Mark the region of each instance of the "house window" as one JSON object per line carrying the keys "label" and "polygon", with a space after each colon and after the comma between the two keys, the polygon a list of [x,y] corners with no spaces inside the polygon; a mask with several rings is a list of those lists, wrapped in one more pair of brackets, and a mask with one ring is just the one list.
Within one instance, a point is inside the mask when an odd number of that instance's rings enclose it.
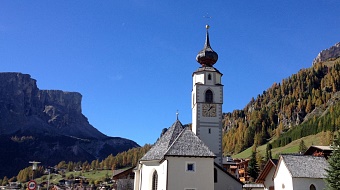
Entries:
{"label": "house window", "polygon": [[312,183],[310,186],[310,190],[316,190],[316,188]]}
{"label": "house window", "polygon": [[205,102],[210,103],[214,102],[213,101],[213,94],[211,90],[207,90],[205,93]]}
{"label": "house window", "polygon": [[195,163],[191,162],[187,162],[189,163],[186,163],[186,171],[191,172],[195,172]]}
{"label": "house window", "polygon": [[158,176],[157,171],[154,171],[152,178],[152,190],[157,190],[158,182]]}
{"label": "house window", "polygon": [[214,183],[217,183],[217,170],[218,169],[214,168]]}
{"label": "house window", "polygon": [[211,128],[209,128],[208,131],[209,134],[211,134]]}
{"label": "house window", "polygon": [[208,74],[208,80],[211,80],[211,74]]}

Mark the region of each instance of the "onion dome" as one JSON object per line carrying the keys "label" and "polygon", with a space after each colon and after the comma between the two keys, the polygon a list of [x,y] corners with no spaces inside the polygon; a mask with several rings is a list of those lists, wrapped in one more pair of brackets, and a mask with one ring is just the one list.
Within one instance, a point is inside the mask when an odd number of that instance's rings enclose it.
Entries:
{"label": "onion dome", "polygon": [[218,54],[214,51],[212,49],[210,45],[208,29],[209,29],[209,25],[206,25],[206,40],[204,46],[204,48],[197,54],[196,58],[197,62],[201,64],[203,68],[204,67],[211,67],[217,62],[218,58]]}

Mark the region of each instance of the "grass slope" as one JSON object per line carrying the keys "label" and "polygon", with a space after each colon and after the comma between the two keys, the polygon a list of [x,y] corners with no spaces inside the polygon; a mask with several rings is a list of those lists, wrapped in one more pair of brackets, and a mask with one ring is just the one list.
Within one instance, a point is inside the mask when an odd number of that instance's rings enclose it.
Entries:
{"label": "grass slope", "polygon": [[[307,148],[312,145],[320,145],[321,133],[317,133],[319,134],[307,136],[297,140],[293,141],[289,144],[283,147],[276,148],[272,149],[272,157],[274,158],[278,158],[279,155],[283,153],[298,153],[299,148],[299,144],[302,139],[304,141]],[[234,158],[249,158],[251,157],[252,147],[249,148],[237,154],[231,156]],[[264,158],[265,156],[265,152],[267,144],[265,144],[263,145],[258,147],[257,150]]]}
{"label": "grass slope", "polygon": [[[96,170],[98,171],[92,170],[94,171],[84,172],[79,171],[75,172],[74,171],[70,172],[66,172],[65,174],[65,178],[61,177],[63,176],[59,174],[51,174],[50,177],[50,184],[58,184],[59,182],[59,180],[66,179],[68,179],[70,175],[71,176],[77,177],[80,176],[86,177],[89,181],[94,181],[94,182],[98,181],[102,181],[107,175],[111,178],[113,175],[113,174],[112,170]],[[45,175],[41,177],[34,180],[39,184],[42,182],[47,182],[48,176],[49,175]]]}

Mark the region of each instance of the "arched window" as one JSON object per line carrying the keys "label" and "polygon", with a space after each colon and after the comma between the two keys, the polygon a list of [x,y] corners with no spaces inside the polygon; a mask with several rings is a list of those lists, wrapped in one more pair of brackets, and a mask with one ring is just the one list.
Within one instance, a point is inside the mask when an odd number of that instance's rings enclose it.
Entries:
{"label": "arched window", "polygon": [[205,102],[212,103],[213,101],[213,94],[211,90],[207,90],[205,94]]}
{"label": "arched window", "polygon": [[158,176],[157,171],[154,171],[152,178],[152,190],[157,190],[158,182]]}
{"label": "arched window", "polygon": [[211,80],[211,74],[208,74],[208,80]]}
{"label": "arched window", "polygon": [[316,190],[316,188],[312,183],[310,186],[310,190]]}
{"label": "arched window", "polygon": [[217,179],[218,179],[217,176],[217,170],[218,169],[214,168],[214,182],[217,183],[218,182]]}

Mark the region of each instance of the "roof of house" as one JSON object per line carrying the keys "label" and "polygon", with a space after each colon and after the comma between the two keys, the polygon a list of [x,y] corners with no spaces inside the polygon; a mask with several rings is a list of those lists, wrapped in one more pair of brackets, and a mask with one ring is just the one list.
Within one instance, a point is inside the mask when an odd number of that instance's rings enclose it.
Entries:
{"label": "roof of house", "polygon": [[320,150],[328,150],[332,151],[333,150],[331,146],[318,146],[312,145],[314,146],[310,146]]}
{"label": "roof of house", "polygon": [[244,188],[259,188],[263,189],[264,187],[264,185],[262,184],[258,184],[246,183],[248,184],[244,184],[243,187]]}
{"label": "roof of house", "polygon": [[178,119],[158,140],[152,148],[140,159],[141,161],[162,160],[166,156],[181,156],[202,157],[216,157],[214,153],[188,128],[184,128],[180,121]]}
{"label": "roof of house", "polygon": [[231,156],[226,156],[222,158],[222,164],[225,165],[236,165],[236,161],[235,163],[233,159]]}
{"label": "roof of house", "polygon": [[[329,167],[328,163],[324,157],[319,157],[307,155],[281,155],[280,158],[278,166],[282,163],[282,161],[283,161],[290,173],[292,177],[299,178],[324,178],[326,177],[326,173],[325,169]],[[277,167],[276,171],[277,169],[278,171],[279,167]]]}
{"label": "roof of house", "polygon": [[304,155],[324,156],[327,160],[328,158],[332,152],[333,150],[331,146],[313,146],[315,145],[311,146],[305,151]]}
{"label": "roof of house", "polygon": [[114,172],[114,174],[112,178],[112,179],[116,180],[117,179],[124,178],[124,177],[129,175],[130,174],[134,174],[133,171],[135,167],[128,167],[128,168],[116,170],[114,170],[113,174]]}
{"label": "roof of house", "polygon": [[[264,167],[262,171],[259,175],[255,182],[258,183],[264,183],[264,182],[267,177],[267,176],[273,167],[275,171],[278,161],[277,159],[269,159]],[[271,177],[273,177],[272,175]]]}

